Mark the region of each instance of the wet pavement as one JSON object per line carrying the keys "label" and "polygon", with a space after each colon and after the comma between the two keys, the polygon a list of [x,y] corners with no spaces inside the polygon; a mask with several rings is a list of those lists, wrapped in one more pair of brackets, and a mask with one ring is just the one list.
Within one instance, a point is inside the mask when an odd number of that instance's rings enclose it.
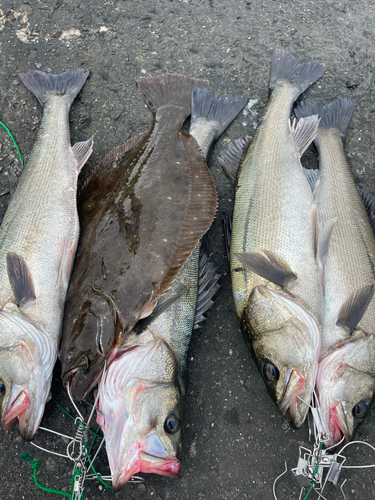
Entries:
{"label": "wet pavement", "polygon": [[[228,261],[225,255],[222,218],[232,212],[234,198],[233,187],[220,168],[215,156],[228,141],[254,132],[267,102],[271,55],[276,46],[288,50],[301,62],[312,60],[324,62],[327,73],[303,95],[317,103],[324,104],[338,97],[352,97],[357,101],[354,115],[347,134],[346,149],[356,182],[375,195],[375,146],[373,136],[375,121],[375,5],[370,1],[302,0],[184,0],[80,1],[64,0],[16,1],[0,3],[0,80],[1,120],[11,129],[23,155],[29,153],[35,140],[41,116],[41,106],[18,79],[17,73],[33,69],[56,73],[80,67],[90,70],[90,77],[72,107],[71,120],[72,144],[94,136],[94,152],[84,170],[83,176],[108,152],[134,135],[147,130],[153,119],[135,85],[137,78],[173,72],[209,79],[215,96],[231,93],[244,94],[257,101],[250,112],[240,115],[214,146],[208,162],[218,188],[219,208],[216,220],[205,239],[205,244],[222,275],[222,287],[202,329],[194,333],[189,356],[189,379],[184,449],[180,477],[176,479],[144,475],[145,482],[138,485],[129,484],[115,497],[151,500],[272,499],[272,482],[284,469],[285,460],[289,469],[297,465],[299,445],[309,446],[307,424],[295,432],[273,403],[242,338],[232,302]],[[0,463],[2,470],[0,499],[37,499],[54,498],[35,486],[28,464],[14,459],[26,452],[40,462],[39,480],[45,487],[69,490],[72,466],[68,460],[41,452],[22,440],[17,429],[0,433]],[[374,468],[343,471],[340,481],[347,479],[344,489],[347,498],[373,499],[375,490]],[[17,154],[5,131],[0,131],[0,194],[8,190],[7,171],[17,159]],[[69,434],[75,431],[74,424],[52,400],[47,405],[42,425]],[[277,484],[278,500],[298,500],[299,490],[289,472]],[[368,448],[354,445],[347,450],[351,465],[375,463],[375,454]],[[375,411],[373,407],[357,435],[358,439],[375,444]],[[112,499],[115,494],[95,481],[86,484],[84,499]],[[34,442],[61,453],[67,448],[64,440],[39,431]],[[53,397],[73,415],[73,409],[61,385],[57,365],[52,390]],[[316,151],[311,147],[302,160],[308,166],[316,166]],[[102,450],[97,463],[97,471],[108,473],[106,457]],[[343,499],[339,490],[331,487],[325,493],[326,499]],[[8,193],[0,196],[0,218],[4,215],[9,199]],[[89,412],[89,405],[82,404],[83,412]]]}

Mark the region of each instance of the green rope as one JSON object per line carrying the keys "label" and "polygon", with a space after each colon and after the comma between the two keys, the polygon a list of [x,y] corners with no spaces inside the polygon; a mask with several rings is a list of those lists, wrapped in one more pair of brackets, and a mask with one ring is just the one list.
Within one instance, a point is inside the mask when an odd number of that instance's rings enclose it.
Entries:
{"label": "green rope", "polygon": [[22,166],[23,160],[22,162],[22,157],[18,146],[12,134],[8,128],[0,121],[0,125],[6,130],[13,142],[14,146],[15,146],[18,153],[18,155]]}
{"label": "green rope", "polygon": [[[314,470],[312,478],[312,482],[308,491],[307,492],[307,493],[303,499],[304,500],[306,500],[310,494],[315,484],[315,482],[314,480],[319,468],[319,462],[318,460]],[[319,452],[322,448],[322,442],[320,442],[319,448]]]}
{"label": "green rope", "polygon": [[42,486],[38,480],[37,475],[37,471],[40,467],[39,461],[35,461],[26,453],[21,456],[17,459],[24,460],[30,463],[31,468],[33,472],[34,481],[37,487],[46,492],[53,493],[63,496],[67,497],[72,500],[72,496],[71,493],[64,492],[62,491],[49,488]]}
{"label": "green rope", "polygon": [[104,482],[98,474],[95,469],[93,465],[89,456],[88,454],[87,457],[87,458],[95,475],[100,482],[106,487],[110,489],[114,488],[113,487],[107,483]]}
{"label": "green rope", "polygon": [[[75,418],[66,411],[58,402],[58,401],[53,398],[52,398],[53,400],[62,411],[73,420],[75,420]],[[102,440],[104,438],[98,434],[94,431],[90,429],[88,429],[89,432],[94,435],[98,438]],[[83,423],[79,421],[77,423],[83,427],[85,427]],[[97,428],[100,429],[100,426]]]}

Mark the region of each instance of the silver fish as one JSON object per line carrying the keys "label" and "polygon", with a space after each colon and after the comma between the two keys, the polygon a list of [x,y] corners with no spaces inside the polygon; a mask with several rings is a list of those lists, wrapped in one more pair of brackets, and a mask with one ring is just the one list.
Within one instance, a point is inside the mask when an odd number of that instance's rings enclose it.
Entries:
{"label": "silver fish", "polygon": [[44,107],[44,115],[37,139],[1,225],[0,234],[0,379],[2,387],[0,403],[2,416],[1,424],[4,431],[18,422],[21,435],[26,439],[32,439],[40,423],[50,391],[52,372],[57,356],[57,349],[60,337],[65,298],[79,234],[79,224],[76,206],[76,190],[78,173],[92,152],[92,140],[70,147],[69,110],[74,99],[86,81],[88,73],[80,69],[58,75],[49,75],[35,70],[19,76],[22,82],[38,99]]}
{"label": "silver fish", "polygon": [[280,410],[284,413],[289,409],[291,420],[296,427],[300,427],[305,419],[314,386],[320,349],[320,336],[319,327],[321,319],[322,297],[317,265],[314,254],[316,223],[316,209],[311,189],[300,164],[300,157],[315,137],[319,121],[317,116],[310,117],[291,125],[289,120],[293,103],[299,95],[324,73],[325,67],[318,63],[298,64],[292,55],[276,48],[272,60],[270,87],[273,91],[262,123],[239,170],[234,210],[230,260],[233,295],[237,314],[249,336],[249,346],[254,353],[262,375]]}
{"label": "silver fish", "polygon": [[[176,477],[181,469],[178,455],[181,450],[185,399],[185,384],[186,358],[194,325],[206,318],[202,315],[212,304],[211,298],[218,288],[218,276],[212,266],[203,261],[202,270],[198,271],[200,244],[198,244],[163,299],[165,304],[172,300],[172,304],[160,314],[139,334],[135,330],[109,367],[103,383],[100,387],[97,408],[97,420],[105,435],[107,452],[115,490],[119,490],[138,471]],[[192,106],[192,118],[190,131],[206,155],[214,138],[218,137],[246,104],[246,98],[239,96],[227,96],[215,100],[210,91],[196,88],[193,93]],[[199,280],[199,304],[197,304]]]}
{"label": "silver fish", "polygon": [[296,115],[302,117],[312,113],[318,113],[321,119],[315,142],[319,153],[319,173],[312,182],[314,190],[321,228],[329,228],[331,234],[321,269],[324,292],[324,310],[321,359],[316,383],[325,426],[330,435],[327,445],[331,446],[341,440],[343,434],[348,441],[366,413],[375,388],[375,356],[374,345],[375,323],[375,239],[371,225],[345,156],[343,143],[354,108],[354,101],[349,98],[336,100],[323,107],[304,101],[295,108]]}

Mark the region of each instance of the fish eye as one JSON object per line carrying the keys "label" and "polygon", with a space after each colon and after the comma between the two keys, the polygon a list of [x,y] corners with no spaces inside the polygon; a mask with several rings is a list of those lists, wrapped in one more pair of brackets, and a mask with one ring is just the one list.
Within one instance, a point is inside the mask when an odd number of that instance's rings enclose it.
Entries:
{"label": "fish eye", "polygon": [[265,377],[270,381],[277,381],[279,378],[279,371],[276,366],[271,363],[266,363],[263,368],[263,372]]}
{"label": "fish eye", "polygon": [[0,379],[0,397],[3,397],[5,395],[6,389],[6,388],[3,382]]}
{"label": "fish eye", "polygon": [[360,401],[353,407],[352,412],[354,417],[358,419],[360,419],[364,418],[367,412],[368,408],[367,402],[365,401]]}
{"label": "fish eye", "polygon": [[75,350],[73,349],[69,351],[65,359],[66,363],[70,364],[74,359],[75,357]]}
{"label": "fish eye", "polygon": [[172,434],[176,433],[180,428],[180,420],[176,415],[172,414],[166,418],[164,425],[164,428],[167,433]]}

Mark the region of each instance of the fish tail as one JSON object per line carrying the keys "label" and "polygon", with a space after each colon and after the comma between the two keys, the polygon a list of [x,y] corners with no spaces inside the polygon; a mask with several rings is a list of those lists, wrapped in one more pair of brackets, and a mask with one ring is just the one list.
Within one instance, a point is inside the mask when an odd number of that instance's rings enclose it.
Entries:
{"label": "fish tail", "polygon": [[280,49],[276,49],[273,54],[272,60],[270,84],[270,88],[273,89],[278,83],[285,82],[292,84],[298,91],[297,98],[301,94],[310,86],[323,75],[327,68],[322,64],[313,62],[309,62],[304,64],[299,64],[297,60],[289,53]]}
{"label": "fish tail", "polygon": [[247,103],[247,97],[239,95],[229,95],[216,98],[213,96],[212,92],[204,88],[195,88],[192,95],[190,132],[190,134],[197,124],[197,120],[202,119],[208,122],[214,122],[215,134],[214,138],[217,139],[235,118]]}
{"label": "fish tail", "polygon": [[306,100],[300,102],[295,106],[294,111],[295,115],[299,118],[306,117],[313,114],[319,114],[320,120],[319,129],[327,128],[335,128],[340,131],[344,141],[345,139],[347,130],[353,113],[355,102],[352,98],[344,98],[340,100],[337,99],[324,106],[316,105]]}
{"label": "fish tail", "polygon": [[34,94],[42,105],[44,105],[49,96],[56,95],[65,95],[69,96],[68,105],[69,108],[77,95],[83,86],[89,74],[90,73],[80,68],[73,71],[69,71],[58,75],[48,74],[35,70],[29,71],[26,73],[19,73],[18,75],[23,84]]}
{"label": "fish tail", "polygon": [[176,74],[166,75],[151,78],[141,78],[137,81],[137,85],[147,104],[155,114],[160,107],[167,105],[174,105],[182,108],[183,119],[190,115],[191,111],[191,96],[195,87],[200,87],[207,88],[210,83],[206,80],[195,79]]}

